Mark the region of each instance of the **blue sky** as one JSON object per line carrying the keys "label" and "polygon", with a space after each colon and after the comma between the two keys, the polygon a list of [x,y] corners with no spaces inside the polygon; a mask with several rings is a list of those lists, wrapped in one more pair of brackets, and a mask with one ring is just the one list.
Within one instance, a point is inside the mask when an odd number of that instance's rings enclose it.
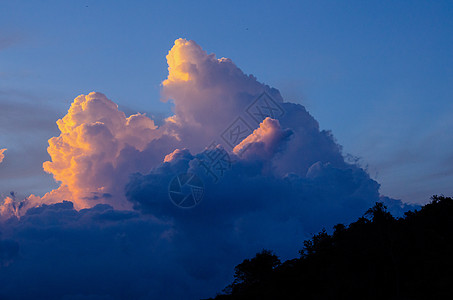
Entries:
{"label": "blue sky", "polygon": [[161,83],[167,76],[166,55],[176,39],[181,37],[194,40],[209,53],[230,58],[247,74],[253,74],[260,81],[279,89],[284,99],[303,104],[324,129],[330,129],[345,152],[361,158],[361,162],[381,185],[381,193],[410,202],[424,203],[433,193],[452,195],[453,163],[453,117],[453,2],[400,1],[384,3],[380,1],[351,1],[344,3],[329,1],[260,2],[212,1],[185,2],[179,1],[152,2],[138,1],[1,1],[0,6],[0,86],[2,111],[12,102],[30,109],[21,116],[8,116],[30,125],[3,129],[0,136],[0,148],[8,148],[0,177],[0,193],[8,193],[12,189],[26,195],[32,193],[42,194],[56,186],[51,176],[42,172],[41,163],[49,158],[46,151],[48,138],[59,135],[54,121],[64,116],[72,100],[79,94],[100,91],[115,101],[126,113],[145,112],[150,116],[171,115],[170,104],[159,102]]}

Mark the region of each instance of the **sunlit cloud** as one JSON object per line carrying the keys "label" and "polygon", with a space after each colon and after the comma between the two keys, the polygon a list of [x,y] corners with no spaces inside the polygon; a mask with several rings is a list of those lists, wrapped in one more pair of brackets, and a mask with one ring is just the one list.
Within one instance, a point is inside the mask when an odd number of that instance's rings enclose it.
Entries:
{"label": "sunlit cloud", "polygon": [[[142,114],[137,114],[127,117],[119,110],[117,105],[102,94],[98,93],[91,93],[87,95],[81,95],[75,99],[66,116],[56,122],[62,134],[49,140],[48,152],[52,160],[43,164],[44,170],[53,175],[56,181],[61,182],[60,190],[66,196],[65,200],[73,201],[77,209],[91,207],[99,203],[109,203],[119,208],[124,207],[127,203],[124,198],[122,189],[130,172],[139,171],[132,166],[124,169],[124,165],[120,162],[128,148],[141,152],[153,140],[159,137],[160,133],[152,120]],[[57,196],[48,194],[43,198],[53,198]],[[133,157],[127,162],[133,164]],[[58,195],[57,190],[53,193]]]}
{"label": "sunlit cloud", "polygon": [[279,149],[277,148],[284,146],[285,140],[289,139],[293,132],[289,129],[283,130],[280,125],[279,121],[268,117],[260,123],[260,127],[253,131],[253,133],[248,136],[237,145],[233,150],[235,154],[242,154],[251,157],[271,158],[274,153]]}
{"label": "sunlit cloud", "polygon": [[[191,73],[193,73],[193,69],[195,66],[190,62],[203,56],[203,52],[202,48],[197,45],[192,41],[188,41],[181,38],[176,40],[174,45],[172,49],[166,57],[168,65],[168,70],[169,74],[167,79],[162,82],[164,86],[172,84],[176,84],[179,82],[184,82],[195,78],[191,77]],[[186,51],[186,49],[193,49],[190,51]]]}
{"label": "sunlit cloud", "polygon": [[4,152],[8,149],[0,149],[0,164],[2,162],[5,156]]}

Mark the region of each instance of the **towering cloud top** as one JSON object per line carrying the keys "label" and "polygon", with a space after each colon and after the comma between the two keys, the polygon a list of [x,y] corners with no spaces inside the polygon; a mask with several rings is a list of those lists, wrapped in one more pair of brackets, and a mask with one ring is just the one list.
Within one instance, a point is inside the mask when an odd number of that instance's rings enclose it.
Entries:
{"label": "towering cloud top", "polygon": [[[175,106],[175,115],[168,119],[169,125],[178,135],[186,146],[189,146],[197,151],[201,150],[215,139],[218,143],[219,136],[235,119],[245,113],[246,108],[261,94],[265,91],[272,95],[276,101],[283,102],[278,91],[258,82],[254,76],[244,74],[230,59],[224,58],[217,59],[214,54],[208,54],[198,45],[193,41],[189,41],[179,38],[167,56],[169,67],[168,78],[163,81],[162,94],[164,100],[171,99]],[[256,121],[252,126],[257,127]]]}
{"label": "towering cloud top", "polygon": [[202,50],[202,48],[193,41],[188,41],[181,38],[177,40],[176,39],[175,44],[167,56],[168,70],[169,74],[167,79],[163,81],[163,86],[168,85],[195,79],[193,75],[197,73],[197,66],[195,62],[201,61],[206,58],[206,52]]}

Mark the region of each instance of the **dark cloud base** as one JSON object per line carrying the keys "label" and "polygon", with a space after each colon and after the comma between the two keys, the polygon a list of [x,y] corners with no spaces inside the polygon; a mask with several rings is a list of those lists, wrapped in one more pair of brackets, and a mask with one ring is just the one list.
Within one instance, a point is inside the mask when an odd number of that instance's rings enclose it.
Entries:
{"label": "dark cloud base", "polygon": [[[31,209],[19,220],[12,218],[1,225],[0,257],[1,261],[0,280],[3,286],[0,292],[0,299],[196,299],[212,296],[231,281],[233,267],[243,259],[265,248],[273,249],[284,259],[296,257],[304,239],[324,227],[329,228],[338,222],[347,223],[360,216],[379,199],[393,204],[394,211],[410,209],[391,199],[380,198],[377,192],[377,183],[371,180],[363,170],[353,166],[342,169],[320,164],[312,168],[306,179],[292,174],[283,178],[260,174],[265,167],[265,162],[238,160],[219,182],[215,183],[198,164],[201,154],[194,156],[185,150],[177,158],[160,166],[147,175],[137,174],[132,176],[126,190],[127,197],[134,205],[135,211],[114,210],[110,205],[101,204],[89,209],[75,210],[70,201]],[[206,194],[199,206],[186,210],[174,206],[168,198],[168,184],[174,175],[187,171],[199,174],[205,184]]]}

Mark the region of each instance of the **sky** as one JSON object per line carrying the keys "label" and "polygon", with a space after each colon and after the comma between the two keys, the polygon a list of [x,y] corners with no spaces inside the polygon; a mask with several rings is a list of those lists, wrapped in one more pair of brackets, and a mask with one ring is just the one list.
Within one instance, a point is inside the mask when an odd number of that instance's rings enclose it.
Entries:
{"label": "sky", "polygon": [[[231,281],[234,265],[264,248],[274,249],[283,259],[295,257],[304,239],[324,227],[351,222],[378,201],[382,201],[396,214],[428,202],[433,194],[452,195],[453,138],[450,133],[453,128],[453,33],[452,2],[347,2],[230,2],[54,1],[0,1],[0,11],[0,280],[8,285],[0,294],[5,299],[22,299],[33,296],[44,299],[106,299],[143,298],[192,299],[213,296]],[[56,267],[46,273],[56,288],[43,291],[46,282],[39,275],[48,264]],[[214,155],[228,165],[219,173],[207,168]],[[177,186],[189,184],[191,197],[182,199]],[[241,137],[230,134],[237,128]]]}
{"label": "sky", "polygon": [[[52,183],[52,177],[41,174],[41,164],[47,157],[45,150],[48,139],[56,133],[55,121],[66,112],[71,101],[79,94],[100,91],[112,98],[128,113],[143,112],[153,115],[169,115],[172,107],[160,101],[160,85],[167,72],[165,56],[176,38],[192,39],[204,47],[207,52],[230,58],[247,74],[254,74],[259,80],[280,90],[284,98],[304,105],[315,117],[323,129],[331,130],[346,153],[361,158],[361,162],[380,183],[384,194],[409,202],[424,203],[433,194],[451,194],[451,137],[453,42],[452,6],[450,0],[427,3],[423,1],[389,3],[352,1],[347,3],[299,1],[279,3],[273,2],[183,2],[69,1],[1,1],[0,30],[1,102],[30,103],[44,109],[44,113],[21,116],[21,122],[28,132],[30,127],[39,132],[20,134],[21,138],[13,137],[8,128],[1,132],[1,143],[7,145],[11,159],[4,162],[8,179],[2,174],[1,191],[20,190],[43,194]],[[2,119],[15,118],[7,109],[2,109]],[[17,162],[14,171],[11,165],[14,158]]]}

